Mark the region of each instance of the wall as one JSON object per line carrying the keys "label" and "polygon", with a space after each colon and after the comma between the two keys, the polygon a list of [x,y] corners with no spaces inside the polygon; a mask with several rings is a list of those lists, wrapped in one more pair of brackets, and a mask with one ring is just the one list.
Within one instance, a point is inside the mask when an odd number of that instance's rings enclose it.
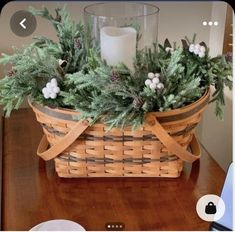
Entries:
{"label": "wall", "polygon": [[[220,165],[226,171],[228,167],[232,160],[232,92],[227,87],[225,90],[225,102],[226,106],[224,109],[224,120],[222,121],[218,120],[214,114],[214,104],[210,105],[204,115],[204,117],[198,130],[200,135],[200,139],[202,143],[206,149]],[[224,26],[225,25],[221,25],[217,27],[211,27],[210,30],[209,44],[210,50],[210,55],[215,56],[222,53],[223,46]],[[213,21],[224,22],[226,17],[226,9],[227,5],[222,2],[213,2],[212,7],[211,20]]]}
{"label": "wall", "polygon": [[[180,39],[186,35],[190,38],[196,31],[197,35],[197,41],[205,41],[211,48],[211,55],[215,55],[222,52],[224,23],[225,17],[225,11],[226,3],[222,2],[165,2],[162,1],[158,2],[149,2],[155,4],[160,8],[159,23],[159,41],[163,42],[166,37],[173,41],[180,43]],[[232,96],[231,92],[227,91],[226,93],[225,121],[221,122],[216,119],[213,113],[213,106],[209,106],[204,118],[198,130],[199,137],[205,147],[213,156],[222,167],[226,169],[232,158]],[[45,20],[38,18],[38,25],[35,34],[25,38],[16,37],[11,31],[9,27],[9,21],[12,14],[18,10],[27,9],[29,5],[39,8],[43,5],[47,7],[50,11],[59,5],[55,2],[43,2],[43,4],[39,2],[11,2],[2,10],[0,23],[1,35],[0,52],[11,53],[12,51],[11,47],[13,45],[17,47],[31,43],[34,35],[43,35],[44,35],[56,40],[56,35],[51,25]],[[70,11],[74,20],[82,19],[84,6],[92,3],[80,2],[66,2],[68,10]],[[219,22],[219,27],[210,27],[201,25],[203,21],[211,21],[215,20]],[[3,70],[0,65],[0,77],[3,77]]]}
{"label": "wall", "polygon": [[[171,39],[171,41],[178,41],[186,35],[190,37],[197,31],[198,40],[203,40],[208,43],[209,41],[209,33],[208,28],[202,26],[202,20],[210,20],[212,4],[208,2],[190,2],[186,3],[182,2],[149,2],[156,5],[160,8],[159,27],[159,41],[161,42],[167,37]],[[1,16],[0,24],[1,32],[2,37],[0,47],[1,51],[11,51],[11,46],[13,45],[18,47],[31,42],[34,35],[42,35],[48,36],[52,38],[57,38],[50,24],[45,20],[38,18],[38,25],[35,33],[31,36],[24,38],[14,35],[11,31],[9,27],[9,21],[11,16],[14,12],[18,10],[27,9],[29,5],[39,8],[45,6],[52,11],[59,4],[54,2],[43,2],[43,5],[39,2],[11,2],[6,5],[2,11]],[[83,8],[89,3],[81,2],[66,2],[67,8],[71,12],[73,20],[78,20],[83,18]]]}

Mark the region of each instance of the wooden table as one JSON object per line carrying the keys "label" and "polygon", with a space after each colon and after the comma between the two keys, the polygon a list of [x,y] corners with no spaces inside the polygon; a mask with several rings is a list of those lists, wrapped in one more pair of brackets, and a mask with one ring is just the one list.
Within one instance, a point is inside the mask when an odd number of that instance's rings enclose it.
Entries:
{"label": "wooden table", "polygon": [[36,149],[42,135],[42,131],[31,110],[23,109],[12,114],[11,118],[4,120],[4,130],[3,142],[4,146],[3,157],[3,185],[2,230],[27,230],[41,222],[54,219],[67,219],[75,221],[82,225],[87,230],[105,230],[106,222],[124,222],[126,230],[208,230],[209,224],[198,217],[195,208],[198,199],[205,194],[220,194],[226,174],[211,157],[203,149],[203,155],[200,162],[196,162],[192,166],[187,163],[180,178],[176,179],[154,178],[125,178],[61,179],[55,174],[53,161],[45,162],[37,157]]}

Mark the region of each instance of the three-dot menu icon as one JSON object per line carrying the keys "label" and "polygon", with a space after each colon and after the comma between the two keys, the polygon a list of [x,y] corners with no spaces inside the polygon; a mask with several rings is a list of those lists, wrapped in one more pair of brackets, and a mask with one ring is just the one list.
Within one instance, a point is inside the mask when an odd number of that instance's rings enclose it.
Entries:
{"label": "three-dot menu icon", "polygon": [[218,21],[203,21],[202,24],[204,26],[218,26],[219,25]]}

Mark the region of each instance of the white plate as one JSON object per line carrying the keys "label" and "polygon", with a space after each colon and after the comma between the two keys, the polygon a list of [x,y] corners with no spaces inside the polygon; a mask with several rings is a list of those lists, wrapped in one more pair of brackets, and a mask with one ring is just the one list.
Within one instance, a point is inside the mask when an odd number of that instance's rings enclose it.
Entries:
{"label": "white plate", "polygon": [[52,220],[41,223],[37,225],[30,229],[30,231],[85,231],[85,229],[79,224],[75,222],[69,220],[65,220],[59,219],[61,220]]}

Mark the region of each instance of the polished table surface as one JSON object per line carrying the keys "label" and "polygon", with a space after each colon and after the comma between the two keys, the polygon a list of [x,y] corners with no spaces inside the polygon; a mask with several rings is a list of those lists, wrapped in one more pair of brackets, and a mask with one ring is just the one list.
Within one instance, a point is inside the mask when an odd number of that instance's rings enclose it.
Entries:
{"label": "polished table surface", "polygon": [[88,178],[67,179],[59,178],[55,173],[53,161],[45,162],[37,157],[36,150],[42,134],[42,130],[30,109],[22,109],[13,113],[10,118],[3,120],[3,183],[2,230],[27,230],[44,221],[55,219],[68,219],[79,223],[87,230],[105,230],[105,224],[109,222],[123,222],[126,230],[208,230],[209,224],[198,217],[195,207],[198,199],[205,194],[215,194],[220,195],[225,177],[225,173],[211,157],[203,150],[202,159],[191,165],[186,163],[181,177],[176,179],[156,178]]}

